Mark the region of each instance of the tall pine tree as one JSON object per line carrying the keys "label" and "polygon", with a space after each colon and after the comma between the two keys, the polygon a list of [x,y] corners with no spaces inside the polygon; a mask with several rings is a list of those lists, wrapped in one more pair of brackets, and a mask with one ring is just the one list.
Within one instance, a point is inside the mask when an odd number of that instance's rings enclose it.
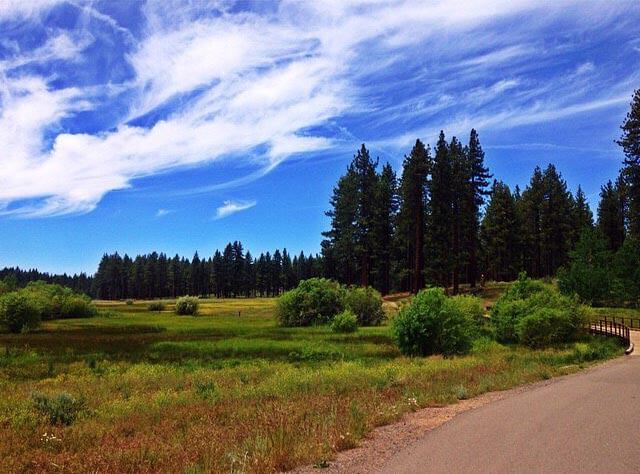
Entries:
{"label": "tall pine tree", "polygon": [[627,187],[629,235],[635,238],[640,238],[640,89],[635,91],[630,105],[630,109],[622,126],[622,136],[617,142],[624,150],[625,157],[623,170],[622,172],[626,182]]}
{"label": "tall pine tree", "polygon": [[430,150],[419,140],[417,140],[409,156],[405,156],[399,190],[399,197],[400,201],[396,242],[399,250],[399,265],[400,271],[396,271],[400,280],[400,289],[409,290],[416,293],[424,287],[424,256],[426,221],[426,187],[428,175],[431,164]]}

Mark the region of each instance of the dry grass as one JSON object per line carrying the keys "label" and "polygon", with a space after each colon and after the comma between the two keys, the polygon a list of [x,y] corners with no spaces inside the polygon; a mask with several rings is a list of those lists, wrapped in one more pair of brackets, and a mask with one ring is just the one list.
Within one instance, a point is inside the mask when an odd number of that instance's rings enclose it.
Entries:
{"label": "dry grass", "polygon": [[[593,339],[585,343],[538,351],[502,346],[489,341],[479,341],[470,356],[448,359],[441,358],[411,359],[400,356],[390,338],[387,326],[364,328],[352,335],[336,335],[325,327],[288,329],[278,327],[273,316],[273,299],[204,300],[199,317],[173,316],[170,301],[165,312],[147,313],[148,302],[98,302],[103,315],[92,319],[48,322],[38,333],[22,335],[0,334],[0,472],[275,472],[332,458],[336,451],[354,446],[374,427],[390,422],[419,407],[444,405],[485,392],[507,388],[577,370],[585,361],[617,355],[622,350],[606,341]],[[46,418],[33,407],[32,392],[54,395],[65,391],[85,403],[77,421],[70,426],[50,426]]]}

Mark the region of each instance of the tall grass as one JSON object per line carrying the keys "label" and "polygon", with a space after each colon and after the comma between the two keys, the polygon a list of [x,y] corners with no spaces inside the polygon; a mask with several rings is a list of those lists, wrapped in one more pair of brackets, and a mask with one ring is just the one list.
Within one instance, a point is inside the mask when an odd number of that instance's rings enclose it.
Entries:
{"label": "tall grass", "polygon": [[[478,340],[468,356],[445,359],[441,357],[409,358],[401,356],[391,339],[388,326],[362,328],[354,334],[335,334],[329,327],[283,328],[275,324],[273,300],[202,300],[199,318],[183,318],[167,312],[147,312],[147,302],[98,303],[99,310],[110,312],[95,318],[46,322],[38,333],[16,335],[0,334],[0,472],[49,470],[119,472],[272,472],[330,459],[336,451],[357,445],[375,426],[386,424],[419,407],[444,405],[491,390],[500,390],[577,370],[586,363],[622,353],[615,343],[599,338],[538,351],[502,345],[488,340]],[[63,392],[84,404],[71,424],[51,423],[51,417],[34,407],[33,393],[54,397]]]}

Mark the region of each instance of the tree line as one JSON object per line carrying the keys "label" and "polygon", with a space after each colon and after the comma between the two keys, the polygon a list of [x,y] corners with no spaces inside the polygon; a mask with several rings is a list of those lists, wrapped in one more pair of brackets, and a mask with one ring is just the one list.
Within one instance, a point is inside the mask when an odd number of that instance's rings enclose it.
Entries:
{"label": "tree line", "polygon": [[92,296],[102,299],[133,299],[172,298],[187,295],[211,296],[221,298],[263,296],[267,297],[277,295],[296,286],[302,280],[322,275],[323,271],[321,257],[310,255],[306,256],[303,252],[292,257],[286,249],[262,253],[255,259],[249,251],[245,252],[241,242],[237,241],[227,244],[223,251],[216,250],[211,257],[201,258],[196,251],[192,259],[178,256],[168,257],[163,253],[154,252],[132,258],[127,255],[121,256],[117,253],[103,256],[93,280]]}
{"label": "tree line", "polygon": [[528,184],[523,191],[517,185],[513,191],[502,181],[494,180],[484,162],[484,155],[477,132],[472,129],[465,145],[455,137],[448,140],[441,131],[434,149],[418,140],[404,160],[399,180],[388,162],[378,171],[379,159],[373,159],[363,143],[334,188],[327,215],[331,220],[330,229],[323,234],[322,251],[326,276],[348,284],[371,285],[383,293],[394,291],[417,291],[428,284],[452,288],[453,293],[457,293],[462,282],[475,287],[478,279],[513,280],[522,270],[534,278],[553,276],[569,262],[570,255],[582,233],[595,227],[602,233],[612,252],[621,247],[627,238],[640,238],[640,91],[635,91],[630,110],[622,126],[623,134],[617,142],[624,149],[625,159],[618,179],[602,186],[596,222],[580,185],[573,194],[553,163],[543,169],[536,167]]}
{"label": "tree line", "polygon": [[204,260],[196,253],[192,259],[155,252],[137,256],[104,255],[95,275],[47,275],[36,270],[6,269],[0,271],[0,277],[19,286],[36,279],[59,283],[95,297],[110,299],[175,297],[189,294],[222,297],[251,296],[273,296],[296,286],[300,280],[318,276],[331,278],[348,285],[372,286],[384,294],[396,291],[417,291],[429,284],[451,288],[457,294],[461,283],[475,287],[479,279],[514,280],[521,270],[536,278],[553,276],[569,262],[570,255],[584,230],[597,229],[613,253],[630,238],[640,241],[640,91],[636,90],[618,142],[626,156],[618,178],[602,185],[596,221],[580,186],[572,194],[557,168],[551,163],[544,170],[537,166],[524,190],[494,179],[485,164],[485,155],[477,132],[473,129],[464,145],[456,136],[448,140],[442,131],[433,149],[419,140],[404,158],[399,178],[390,163],[380,165],[363,143],[333,189],[329,208],[330,227],[323,235],[320,254],[291,256],[286,250],[263,253],[255,259],[239,242],[231,243]]}

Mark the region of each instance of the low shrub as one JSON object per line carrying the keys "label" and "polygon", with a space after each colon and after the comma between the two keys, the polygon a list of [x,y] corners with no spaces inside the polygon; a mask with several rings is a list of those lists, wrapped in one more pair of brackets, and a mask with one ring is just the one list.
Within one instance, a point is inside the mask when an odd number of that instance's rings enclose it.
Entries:
{"label": "low shrub", "polygon": [[129,306],[134,304],[134,301],[131,299],[127,299],[125,302],[125,304]]}
{"label": "low shrub", "polygon": [[15,291],[3,295],[0,299],[0,323],[4,324],[11,332],[16,333],[25,332],[37,328],[41,321],[41,312],[37,305],[26,295],[22,292]]}
{"label": "low shrub", "polygon": [[574,341],[579,337],[587,317],[586,308],[582,306],[573,298],[562,295],[554,286],[538,281],[531,280],[520,274],[518,281],[507,290],[503,296],[498,299],[491,312],[491,322],[495,329],[497,339],[501,342],[510,343],[517,342],[532,347],[542,347],[554,344]]}
{"label": "low shrub", "polygon": [[63,299],[60,305],[60,318],[64,319],[77,318],[84,318],[96,316],[97,312],[95,307],[92,303],[89,297],[82,295],[73,295]]}
{"label": "low shrub", "polygon": [[160,301],[153,301],[155,302],[151,302],[148,306],[148,311],[152,311],[156,312],[163,311],[165,308],[165,303]]}
{"label": "low shrub", "polygon": [[358,327],[358,319],[354,312],[349,309],[346,309],[341,313],[335,316],[331,324],[331,328],[333,332],[340,333],[351,333],[356,331]]}
{"label": "low shrub", "polygon": [[417,355],[422,356],[440,353],[446,355],[462,354],[467,352],[471,349],[474,336],[477,334],[477,324],[468,308],[469,302],[460,298],[448,298],[442,288],[432,288],[420,291],[409,305],[403,307],[392,323],[392,332],[402,353],[413,356]]}
{"label": "low shrub", "polygon": [[345,290],[337,282],[322,278],[312,278],[300,282],[297,288],[287,291],[278,299],[276,313],[278,320],[282,326],[307,326],[315,324],[325,324],[330,322],[334,316],[344,310]]}
{"label": "low shrub", "polygon": [[74,423],[82,409],[84,409],[84,402],[67,393],[63,392],[56,395],[48,395],[40,393],[33,393],[32,396],[33,405],[42,415],[46,416],[50,424],[55,425],[63,425],[68,426]]}
{"label": "low shrub", "polygon": [[364,326],[370,326],[380,324],[384,317],[384,313],[382,305],[383,301],[379,292],[373,288],[369,287],[354,287],[347,290],[345,296],[345,307],[355,314],[359,325]]}
{"label": "low shrub", "polygon": [[180,298],[176,301],[175,308],[175,313],[179,315],[196,315],[198,311],[199,305],[199,300],[197,297],[185,296]]}
{"label": "low shrub", "polygon": [[551,345],[570,341],[574,339],[576,334],[576,330],[571,311],[557,308],[538,308],[518,321],[516,326],[519,342],[530,347],[535,348],[545,347]]}

